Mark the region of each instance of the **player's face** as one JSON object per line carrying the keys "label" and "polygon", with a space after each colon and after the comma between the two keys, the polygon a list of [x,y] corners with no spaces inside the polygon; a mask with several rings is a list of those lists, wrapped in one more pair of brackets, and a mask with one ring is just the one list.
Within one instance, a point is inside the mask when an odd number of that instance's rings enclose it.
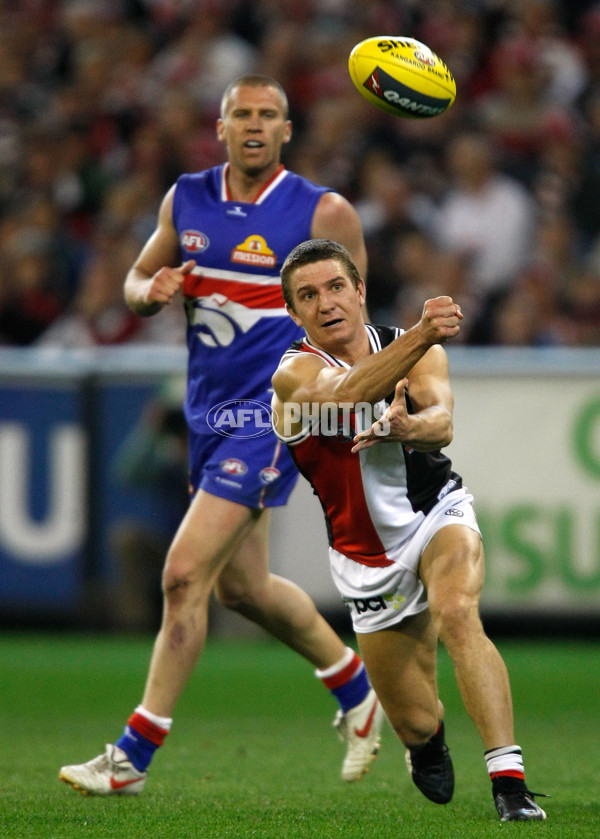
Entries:
{"label": "player's face", "polygon": [[290,287],[295,310],[287,309],[290,315],[298,325],[303,327],[313,343],[323,349],[340,355],[340,348],[348,345],[358,337],[362,339],[364,332],[362,328],[363,320],[361,308],[365,300],[365,288],[362,279],[357,288],[344,271],[343,267],[335,258],[310,264],[297,268],[291,277]]}
{"label": "player's face", "polygon": [[219,139],[227,145],[229,163],[251,177],[276,169],[280,162],[281,146],[291,138],[291,122],[285,118],[284,106],[279,93],[276,89],[266,86],[242,86],[234,89],[227,102],[224,116],[217,121],[217,131]]}

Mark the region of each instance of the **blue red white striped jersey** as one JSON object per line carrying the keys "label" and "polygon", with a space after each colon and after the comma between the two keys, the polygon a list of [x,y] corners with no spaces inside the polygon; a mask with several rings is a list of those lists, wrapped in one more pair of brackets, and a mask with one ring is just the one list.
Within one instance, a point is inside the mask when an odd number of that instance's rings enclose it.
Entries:
{"label": "blue red white striped jersey", "polygon": [[[352,454],[352,435],[343,429],[338,437],[319,433],[319,418],[313,416],[300,433],[288,438],[278,435],[286,444],[299,470],[309,481],[320,500],[325,515],[330,546],[345,556],[364,565],[381,567],[393,564],[386,553],[396,548],[415,531],[438,500],[462,486],[462,477],[453,471],[450,459],[439,451],[418,452],[403,444],[382,442]],[[372,352],[378,352],[402,332],[398,329],[367,324],[366,328]],[[349,367],[346,363],[315,347],[305,337],[292,345],[282,360],[298,353],[307,352],[319,355],[328,366]],[[353,427],[355,433],[362,430],[355,415]],[[389,404],[393,398],[393,393],[385,401]],[[412,410],[406,393],[408,411]]]}
{"label": "blue red white striped jersey", "polygon": [[188,322],[187,335],[189,354],[186,415],[191,428],[198,434],[212,433],[206,422],[207,411],[216,404],[232,399],[258,399],[270,405],[272,375],[284,350],[303,333],[294,323],[285,310],[279,274],[282,263],[294,246],[311,237],[311,225],[317,203],[326,190],[281,167],[252,203],[230,201],[226,179],[227,163],[198,173],[182,175],[178,180],[174,196],[173,221],[179,237],[182,262],[194,258],[197,265],[184,281],[183,292]]}

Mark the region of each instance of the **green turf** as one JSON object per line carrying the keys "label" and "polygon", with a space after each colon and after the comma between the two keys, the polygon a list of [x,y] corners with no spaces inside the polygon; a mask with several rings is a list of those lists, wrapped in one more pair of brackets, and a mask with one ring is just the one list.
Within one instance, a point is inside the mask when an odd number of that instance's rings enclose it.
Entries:
{"label": "green turf", "polygon": [[455,799],[443,808],[422,798],[404,769],[403,750],[387,728],[381,753],[367,779],[350,786],[338,780],[343,748],[329,726],[336,706],[312,675],[310,666],[273,641],[213,641],[180,703],[172,733],[155,760],[144,794],[138,798],[84,798],[56,780],[60,764],[88,760],[118,737],[126,717],[139,700],[151,645],[150,639],[0,634],[0,839],[148,839],[224,839],[228,837],[351,839],[375,836],[481,839],[535,831],[562,839],[597,838],[600,833],[600,757],[597,743],[600,689],[600,646],[592,643],[498,643],[511,672],[516,711],[517,740],[523,745],[530,786],[553,796],[544,805],[550,817],[546,823],[501,825],[494,812],[480,742],[460,703],[449,662],[443,653],[440,659],[440,687],[447,709],[447,732],[457,776]]}

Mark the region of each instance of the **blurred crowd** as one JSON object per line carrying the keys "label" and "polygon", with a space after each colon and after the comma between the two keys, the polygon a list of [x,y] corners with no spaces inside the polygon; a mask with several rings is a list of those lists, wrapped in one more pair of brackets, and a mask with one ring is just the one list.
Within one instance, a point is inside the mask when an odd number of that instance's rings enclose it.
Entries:
{"label": "blurred crowd", "polygon": [[[76,347],[135,342],[183,343],[182,312],[173,306],[156,318],[138,319],[123,306],[122,286],[126,271],[153,229],[161,198],[180,173],[205,168],[225,159],[214,130],[222,91],[230,79],[247,72],[264,72],[280,81],[289,95],[294,134],[283,159],[287,166],[317,182],[336,188],[354,203],[363,221],[369,255],[368,306],[373,321],[408,326],[416,321],[425,297],[451,293],[467,315],[461,341],[471,345],[600,346],[600,4],[547,0],[213,0],[0,0],[0,344],[22,346],[48,344]],[[443,58],[457,78],[457,101],[445,115],[427,121],[391,117],[362,100],[349,79],[346,60],[354,43],[377,34],[411,36],[426,43]]]}

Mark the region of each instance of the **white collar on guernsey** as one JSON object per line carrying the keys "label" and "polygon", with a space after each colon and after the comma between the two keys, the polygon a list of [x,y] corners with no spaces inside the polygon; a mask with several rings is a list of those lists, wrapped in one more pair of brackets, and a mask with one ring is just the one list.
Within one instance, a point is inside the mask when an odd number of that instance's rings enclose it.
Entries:
{"label": "white collar on guernsey", "polygon": [[[351,365],[336,357],[332,354],[313,345],[306,335],[303,340],[311,349],[315,353],[319,355],[332,366],[341,366],[350,369]],[[377,330],[373,325],[365,323],[365,327],[372,352],[377,352],[382,350],[382,346],[380,336]],[[396,338],[399,333],[396,329]]]}
{"label": "white collar on guernsey", "polygon": [[229,192],[227,181],[227,174],[229,167],[228,161],[222,166],[221,173],[221,201],[233,203],[237,209],[236,215],[245,215],[241,205],[249,203],[258,205],[264,202],[271,193],[289,173],[282,163],[276,172],[257,194],[252,202],[233,202]]}
{"label": "white collar on guernsey", "polygon": [[379,334],[375,328],[370,324],[365,324],[365,328],[368,336],[372,352],[379,352],[382,348],[381,342]]}

